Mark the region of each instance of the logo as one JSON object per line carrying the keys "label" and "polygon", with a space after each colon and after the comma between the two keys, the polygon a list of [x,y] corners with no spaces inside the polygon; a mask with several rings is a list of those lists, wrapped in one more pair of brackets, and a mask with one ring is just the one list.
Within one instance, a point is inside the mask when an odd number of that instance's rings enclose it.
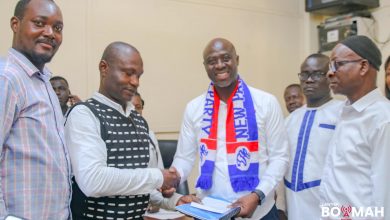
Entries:
{"label": "logo", "polygon": [[355,207],[348,204],[346,205],[341,205],[334,203],[327,203],[320,206],[321,208],[321,217],[327,219],[349,220],[356,219],[383,219],[384,217],[384,207]]}
{"label": "logo", "polygon": [[348,217],[349,219],[350,215],[351,211],[352,211],[352,207],[350,205],[346,207],[345,206],[341,206],[341,212],[343,213],[343,217]]}
{"label": "logo", "polygon": [[248,170],[250,165],[250,153],[248,149],[244,146],[241,146],[237,148],[235,153],[236,157],[236,166],[239,170],[244,171]]}
{"label": "logo", "polygon": [[200,149],[200,162],[202,166],[205,163],[206,159],[207,156],[209,152],[208,151],[206,144],[202,143],[201,142]]}

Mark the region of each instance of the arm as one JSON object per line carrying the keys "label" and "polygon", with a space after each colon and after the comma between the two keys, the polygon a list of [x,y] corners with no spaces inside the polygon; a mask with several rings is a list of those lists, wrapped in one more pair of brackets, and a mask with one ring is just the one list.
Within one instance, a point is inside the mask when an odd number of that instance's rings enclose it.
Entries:
{"label": "arm", "polygon": [[261,190],[267,198],[272,190],[276,189],[277,185],[282,179],[288,167],[289,163],[289,153],[287,135],[285,129],[283,115],[280,107],[276,99],[272,97],[269,104],[269,110],[266,117],[265,128],[267,146],[268,160],[268,166],[265,172],[261,178],[261,181],[257,189]]}
{"label": "arm", "polygon": [[372,144],[371,149],[372,149],[371,164],[371,181],[373,185],[372,198],[374,203],[370,205],[374,207],[384,207],[384,219],[390,219],[390,212],[389,214],[390,207],[390,189],[389,185],[387,181],[390,180],[390,159],[389,161],[390,153],[390,122],[387,122],[377,129],[373,131],[370,139]]}
{"label": "arm", "polygon": [[[18,96],[15,91],[15,90],[12,86],[10,80],[3,76],[0,76],[0,116],[0,137],[1,155],[4,155],[4,151],[5,147],[4,146],[7,138],[10,134],[11,129],[16,117],[17,117],[20,107],[18,107]],[[3,196],[5,193],[1,191],[0,206],[0,216],[4,217],[7,213]],[[4,160],[4,157],[2,156],[1,160]],[[7,146],[10,147],[12,146]]]}
{"label": "arm", "polygon": [[190,109],[190,105],[187,105],[184,116],[181,128],[178,142],[178,146],[175,155],[174,160],[171,166],[175,167],[179,173],[181,177],[181,182],[184,182],[188,177],[192,170],[196,158],[197,148],[196,132],[195,130],[194,123],[191,119],[191,117],[194,113]]}
{"label": "arm", "polygon": [[83,193],[90,197],[97,197],[117,195],[129,195],[146,194],[162,186],[163,182],[163,176],[161,171],[156,168],[130,169],[120,169],[107,166],[106,160],[107,160],[106,146],[100,135],[100,125],[98,120],[88,108],[84,106],[76,106],[69,115],[65,128],[65,135],[68,146],[74,174],[78,184]]}

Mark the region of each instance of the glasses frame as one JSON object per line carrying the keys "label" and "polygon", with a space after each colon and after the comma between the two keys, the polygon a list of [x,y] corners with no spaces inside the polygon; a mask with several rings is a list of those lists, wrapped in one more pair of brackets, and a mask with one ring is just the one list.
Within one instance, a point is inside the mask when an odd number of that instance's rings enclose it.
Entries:
{"label": "glasses frame", "polygon": [[[311,72],[302,72],[298,73],[298,76],[301,81],[305,81],[309,79],[310,78],[315,81],[321,80],[323,78],[321,77],[326,77],[327,73],[328,72],[320,71],[315,71]],[[303,77],[302,74],[308,74],[308,76],[307,77]],[[321,74],[318,74],[319,73]]]}
{"label": "glasses frame", "polygon": [[354,60],[340,60],[342,61],[331,60],[329,63],[329,70],[333,72],[337,72],[338,68],[343,65],[350,63],[354,63],[364,61],[362,60],[367,60],[365,59],[358,59]]}

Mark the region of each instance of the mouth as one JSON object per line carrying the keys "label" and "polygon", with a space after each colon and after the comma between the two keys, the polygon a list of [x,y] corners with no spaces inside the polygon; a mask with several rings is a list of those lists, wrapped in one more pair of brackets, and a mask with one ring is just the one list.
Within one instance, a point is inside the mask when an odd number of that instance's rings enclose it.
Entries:
{"label": "mouth", "polygon": [[47,50],[54,50],[52,49],[56,48],[56,43],[53,42],[49,40],[38,40],[37,43],[38,44],[43,48]]}

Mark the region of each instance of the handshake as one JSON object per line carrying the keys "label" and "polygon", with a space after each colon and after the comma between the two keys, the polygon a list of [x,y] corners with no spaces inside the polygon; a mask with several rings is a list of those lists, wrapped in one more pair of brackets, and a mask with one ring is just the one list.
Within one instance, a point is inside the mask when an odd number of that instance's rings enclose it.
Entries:
{"label": "handshake", "polygon": [[171,167],[168,169],[162,170],[163,177],[164,179],[163,184],[160,190],[162,193],[164,197],[170,197],[175,192],[177,187],[179,186],[181,178],[179,173],[178,172],[175,167]]}

